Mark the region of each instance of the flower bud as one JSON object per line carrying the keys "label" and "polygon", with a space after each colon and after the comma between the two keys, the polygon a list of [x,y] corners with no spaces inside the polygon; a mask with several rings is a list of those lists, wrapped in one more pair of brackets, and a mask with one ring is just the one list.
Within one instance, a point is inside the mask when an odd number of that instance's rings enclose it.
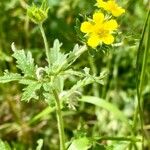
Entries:
{"label": "flower bud", "polygon": [[41,24],[46,20],[48,16],[48,12],[49,8],[47,5],[46,1],[43,1],[43,2],[40,8],[38,7],[34,4],[32,5],[34,6],[29,7],[27,10],[27,14],[31,20],[32,21],[36,24]]}

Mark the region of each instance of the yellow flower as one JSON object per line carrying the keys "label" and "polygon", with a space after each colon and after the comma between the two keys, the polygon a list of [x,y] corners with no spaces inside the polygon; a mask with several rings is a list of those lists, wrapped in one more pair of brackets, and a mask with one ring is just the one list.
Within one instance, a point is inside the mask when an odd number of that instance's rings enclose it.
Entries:
{"label": "yellow flower", "polygon": [[116,20],[113,19],[106,21],[104,17],[104,14],[100,12],[97,12],[93,14],[93,20],[89,22],[87,21],[83,22],[81,25],[80,29],[82,32],[87,34],[88,38],[88,45],[94,48],[96,47],[103,42],[104,43],[108,45],[113,43],[114,42],[114,38],[111,33],[112,33],[112,31],[117,29],[118,28],[118,24],[117,24]]}
{"label": "yellow flower", "polygon": [[119,6],[118,5],[115,1],[116,0],[109,0],[106,2],[105,2],[102,0],[97,0],[97,4],[99,8],[102,8],[107,11],[111,12],[113,16],[117,17],[123,14],[124,12],[125,14],[125,9],[124,9]]}

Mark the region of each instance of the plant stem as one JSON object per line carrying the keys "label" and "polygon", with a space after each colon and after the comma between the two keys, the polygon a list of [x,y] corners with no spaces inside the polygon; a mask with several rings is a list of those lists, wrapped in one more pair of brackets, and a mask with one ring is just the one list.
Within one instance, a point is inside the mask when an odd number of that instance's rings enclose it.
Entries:
{"label": "plant stem", "polygon": [[47,60],[50,68],[51,65],[50,58],[50,53],[48,44],[44,30],[42,24],[39,24],[39,27],[43,38],[45,47]]}
{"label": "plant stem", "polygon": [[[143,127],[144,123],[143,116],[143,97],[142,99],[143,86],[145,74],[146,69],[146,65],[148,57],[147,58],[149,45],[148,42],[149,44],[149,33],[150,31],[148,31],[147,41],[145,50],[144,51],[142,62],[141,70],[139,79],[137,80],[139,80],[137,84],[137,93],[138,105],[135,111],[134,121],[133,122],[133,131],[135,135],[136,124],[137,126],[137,118],[139,113],[141,126],[142,136],[142,149],[144,149],[144,131]],[[143,43],[146,32],[147,26],[148,24],[149,26],[148,22],[150,14],[150,10],[149,9],[147,16],[143,30],[141,38],[138,49],[137,62],[140,58],[140,53]],[[137,70],[138,68],[138,67],[137,65]],[[136,64],[138,65],[138,63]]]}
{"label": "plant stem", "polygon": [[[60,150],[65,150],[65,139],[64,130],[63,121],[61,109],[59,97],[56,90],[54,89],[53,88],[53,93],[55,98],[56,108],[57,120],[59,133],[60,145]],[[50,68],[51,66],[50,57],[50,53],[48,44],[44,30],[42,24],[39,24],[39,26],[44,42],[46,53],[48,64]]]}
{"label": "plant stem", "polygon": [[65,139],[64,128],[62,115],[60,103],[60,100],[56,90],[53,89],[53,93],[55,98],[56,107],[57,119],[59,134],[60,144],[60,150],[65,150]]}
{"label": "plant stem", "polygon": [[[95,65],[95,63],[93,57],[89,56],[88,58],[89,62],[93,75],[97,75],[97,69]],[[94,83],[93,86],[93,88],[92,88],[94,96],[100,97],[99,96],[99,88],[97,83]]]}
{"label": "plant stem", "polygon": [[99,140],[110,140],[115,141],[113,140],[118,141],[127,141],[136,142],[140,142],[141,140],[142,139],[138,139],[134,137],[135,138],[131,137],[101,137],[99,138],[99,137],[94,139]]}

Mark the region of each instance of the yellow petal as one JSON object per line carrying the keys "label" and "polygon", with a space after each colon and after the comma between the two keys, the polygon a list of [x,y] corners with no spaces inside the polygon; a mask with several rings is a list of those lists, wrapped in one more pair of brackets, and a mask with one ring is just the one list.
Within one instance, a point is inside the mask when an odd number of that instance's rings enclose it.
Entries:
{"label": "yellow petal", "polygon": [[121,15],[121,14],[125,12],[125,10],[123,8],[119,7],[119,5],[113,0],[109,0],[107,3],[108,7],[107,5],[108,9],[107,10],[111,12],[113,16],[117,17]]}
{"label": "yellow petal", "polygon": [[83,33],[90,33],[92,30],[93,25],[89,22],[86,21],[82,23],[80,29]]}
{"label": "yellow petal", "polygon": [[123,14],[124,12],[125,14],[125,9],[124,9],[120,7],[116,8],[118,9],[112,11],[112,15],[116,17],[117,17]]}
{"label": "yellow petal", "polygon": [[93,48],[97,47],[99,45],[101,41],[98,35],[91,35],[88,40],[88,42],[87,42],[89,46],[91,46]]}
{"label": "yellow petal", "polygon": [[114,41],[114,37],[110,34],[106,35],[108,36],[102,38],[102,40],[105,44],[109,45],[113,43]]}
{"label": "yellow petal", "polygon": [[102,0],[97,0],[97,6],[100,8],[104,8],[104,10],[107,6],[107,2],[105,2]]}
{"label": "yellow petal", "polygon": [[104,14],[100,12],[95,12],[93,15],[93,21],[97,24],[101,24],[104,20]]}
{"label": "yellow petal", "polygon": [[104,28],[107,30],[114,30],[118,28],[118,24],[116,20],[112,19],[104,23]]}

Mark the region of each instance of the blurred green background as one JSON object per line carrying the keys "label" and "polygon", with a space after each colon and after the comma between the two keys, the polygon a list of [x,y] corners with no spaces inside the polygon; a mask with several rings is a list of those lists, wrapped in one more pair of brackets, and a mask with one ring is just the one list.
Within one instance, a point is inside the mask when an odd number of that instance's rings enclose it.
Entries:
{"label": "blurred green background", "polygon": [[[92,95],[100,97],[110,102],[118,107],[129,119],[133,119],[135,101],[136,99],[136,59],[138,43],[139,41],[146,16],[149,0],[119,0],[120,5],[126,9],[126,13],[117,21],[120,22],[120,31],[116,40],[118,45],[111,49],[104,49],[95,51],[91,50],[87,53],[83,55],[74,63],[73,67],[79,70],[83,69],[85,67],[90,67],[92,72],[97,74],[106,69],[109,73],[104,86],[100,86],[96,84],[80,89],[84,95]],[[45,112],[46,116],[42,114],[38,119],[33,118],[47,107],[45,103],[42,99],[38,101],[32,101],[28,103],[20,102],[21,92],[23,87],[14,82],[9,84],[0,85],[0,138],[9,143],[14,148],[18,150],[35,149],[36,145],[36,141],[40,138],[44,139],[44,144],[43,149],[58,149],[58,138],[56,117],[54,112],[50,113]],[[32,52],[36,62],[40,66],[44,66],[46,63],[43,58],[45,58],[43,41],[37,26],[30,22],[26,14],[26,7],[34,2],[38,5],[41,4],[42,0],[1,0],[0,3],[0,76],[7,69],[13,72],[17,72],[15,65],[15,61],[11,56],[12,53],[11,46],[12,41],[20,49],[30,50]],[[44,25],[49,44],[52,46],[53,40],[57,38],[63,43],[62,51],[69,52],[74,47],[75,43],[82,44],[80,40],[79,35],[75,27],[77,18],[82,22],[85,15],[91,16],[96,7],[94,6],[96,2],[95,0],[47,0],[50,7],[49,16]],[[109,136],[118,135],[129,135],[126,131],[126,127],[105,110],[97,108],[89,104],[85,104],[80,102],[76,111],[68,110],[64,111],[65,129],[68,140],[72,137],[77,128],[84,130],[88,133],[89,136],[105,135]],[[147,85],[144,92],[144,98],[145,102],[144,107],[144,119],[146,131],[146,135],[150,138],[150,80],[147,80]],[[69,87],[78,80],[71,77],[64,87]],[[150,148],[148,144],[147,140],[147,149]]]}

